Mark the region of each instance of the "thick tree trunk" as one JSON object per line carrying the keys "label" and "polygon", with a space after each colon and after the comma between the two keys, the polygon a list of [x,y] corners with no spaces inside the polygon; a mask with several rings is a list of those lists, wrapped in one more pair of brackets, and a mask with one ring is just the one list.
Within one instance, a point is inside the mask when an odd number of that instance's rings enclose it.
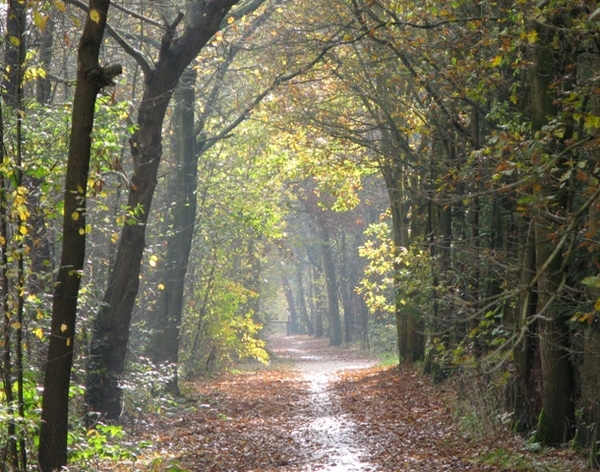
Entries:
{"label": "thick tree trunk", "polygon": [[598,435],[600,424],[600,329],[596,326],[592,326],[585,329],[583,363],[581,370],[582,378],[581,399],[582,415],[580,419],[581,424],[578,431],[577,438],[578,442],[589,448],[591,452],[590,457],[592,464],[596,469],[600,467],[599,439]]}
{"label": "thick tree trunk", "polygon": [[121,390],[119,383],[125,364],[132,313],[139,286],[139,277],[145,242],[146,227],[156,184],[158,169],[162,153],[162,124],[172,92],[183,72],[219,28],[226,14],[239,0],[209,0],[195,5],[199,10],[194,13],[184,34],[173,42],[178,20],[169,28],[162,40],[160,55],[153,70],[145,64],[146,81],[144,93],[138,113],[138,128],[130,140],[134,164],[134,172],[129,190],[128,203],[133,224],[127,224],[123,227],[114,264],[102,304],[93,326],[86,380],[86,402],[90,411],[97,412],[108,420],[117,420],[121,413]]}
{"label": "thick tree trunk", "polygon": [[[537,209],[535,218],[536,262],[541,273],[537,283],[538,293],[539,332],[542,375],[542,411],[538,420],[537,440],[548,445],[556,445],[565,443],[573,437],[575,421],[574,394],[574,372],[569,356],[569,330],[559,304],[563,282],[562,254],[554,254],[555,248],[551,238],[556,230],[548,220],[549,214],[564,209],[564,191],[553,184],[552,179],[542,176],[548,180],[539,183],[535,192]],[[532,65],[531,75],[532,125],[534,130],[540,130],[547,124],[549,117],[556,116],[557,112],[554,102],[553,85],[557,72],[552,47],[554,32],[546,28],[538,30],[539,41],[532,49],[531,59]]]}
{"label": "thick tree trunk", "polygon": [[400,301],[402,297],[400,290],[400,283],[399,274],[403,267],[399,253],[408,247],[408,238],[407,215],[403,191],[403,184],[401,180],[401,173],[394,167],[390,166],[386,166],[383,170],[384,177],[390,201],[390,206],[392,218],[392,235],[394,246],[393,262],[394,280],[394,304],[397,335],[398,352],[400,360],[403,361],[408,358],[408,315],[403,305]]}
{"label": "thick tree trunk", "polygon": [[174,95],[176,102],[174,109],[173,120],[175,134],[174,139],[174,160],[177,166],[170,181],[170,194],[173,198],[173,206],[169,224],[166,254],[161,263],[161,272],[157,278],[163,287],[155,312],[151,315],[153,336],[148,349],[150,357],[156,365],[167,363],[173,371],[167,387],[170,391],[178,393],[178,382],[177,371],[179,356],[179,333],[183,309],[185,279],[194,231],[197,204],[196,199],[198,154],[196,148],[196,139],[194,127],[195,83],[196,75],[195,71],[188,71],[183,75]]}
{"label": "thick tree trunk", "polygon": [[41,472],[51,472],[62,468],[67,462],[68,412],[69,389],[72,364],[78,294],[85,255],[86,193],[96,96],[102,87],[110,84],[112,78],[120,72],[120,67],[111,68],[110,73],[99,66],[98,59],[110,0],[90,0],[90,9],[98,12],[97,22],[87,17],[78,52],[78,73],[73,106],[71,134],[65,186],[62,255],[53,298],[50,340],[44,380],[42,407],[42,420],[40,432],[39,463]]}

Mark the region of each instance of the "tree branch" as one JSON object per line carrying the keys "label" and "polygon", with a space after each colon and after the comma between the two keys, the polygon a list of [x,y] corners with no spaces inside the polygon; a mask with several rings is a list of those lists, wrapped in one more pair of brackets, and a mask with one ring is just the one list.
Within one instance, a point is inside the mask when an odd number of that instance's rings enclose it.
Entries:
{"label": "tree branch", "polygon": [[[121,36],[112,26],[107,23],[106,26],[106,31],[124,50],[128,54],[139,64],[145,75],[148,75],[151,71],[151,67],[144,57],[143,53],[134,47]],[[73,5],[89,14],[89,6],[78,0],[68,0],[68,3]]]}
{"label": "tree branch", "polygon": [[159,22],[126,8],[124,6],[114,3],[113,2],[112,6],[117,9],[131,16],[131,17],[139,19],[149,24],[157,27],[162,29],[163,25]]}

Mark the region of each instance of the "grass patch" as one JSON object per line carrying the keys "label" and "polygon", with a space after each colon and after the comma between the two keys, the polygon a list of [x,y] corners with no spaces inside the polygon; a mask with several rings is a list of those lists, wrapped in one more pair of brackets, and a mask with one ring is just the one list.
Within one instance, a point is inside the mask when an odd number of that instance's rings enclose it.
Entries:
{"label": "grass patch", "polygon": [[394,353],[386,352],[388,353],[379,353],[378,352],[377,357],[379,361],[377,365],[381,367],[387,367],[394,366],[399,364],[399,357]]}
{"label": "grass patch", "polygon": [[[516,472],[579,472],[583,471],[581,462],[571,462],[572,466],[569,466],[568,462],[558,451],[550,450],[544,450],[537,454],[517,451],[500,447],[486,451],[474,459],[474,462],[490,466],[499,467],[503,470],[508,470]],[[557,453],[556,457],[552,456]]]}

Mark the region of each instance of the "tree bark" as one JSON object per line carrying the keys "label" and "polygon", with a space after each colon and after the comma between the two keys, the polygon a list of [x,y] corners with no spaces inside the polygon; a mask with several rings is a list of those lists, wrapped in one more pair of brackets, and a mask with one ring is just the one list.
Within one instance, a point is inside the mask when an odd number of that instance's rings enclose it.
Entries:
{"label": "tree bark", "polygon": [[[535,218],[536,260],[538,271],[542,270],[537,284],[538,292],[538,301],[540,348],[542,375],[542,410],[538,422],[536,439],[546,445],[557,445],[565,443],[573,437],[575,422],[574,393],[574,372],[569,356],[569,333],[565,318],[560,309],[559,302],[563,283],[562,254],[554,254],[552,235],[556,229],[547,220],[548,212],[561,211],[564,207],[563,191],[555,186],[550,178],[542,176],[541,179],[547,178],[548,182],[543,180],[538,183],[535,193],[537,208]],[[549,118],[557,114],[552,87],[557,72],[552,47],[554,32],[546,28],[540,28],[538,32],[539,41],[532,49],[531,59],[532,67],[531,73],[532,123],[533,130],[541,130],[548,122]]]}
{"label": "tree bark", "polygon": [[21,86],[22,67],[25,57],[25,46],[23,34],[25,30],[26,16],[26,3],[18,0],[9,0],[7,7],[7,18],[5,38],[5,50],[3,78],[2,82],[3,86],[2,95],[6,104],[15,109],[18,107],[20,90]]}
{"label": "tree bark", "polygon": [[319,221],[320,244],[327,291],[328,307],[327,311],[330,331],[330,346],[338,346],[342,344],[342,332],[338,296],[337,281],[335,275],[335,270],[330,238],[328,229],[323,221]]}
{"label": "tree bark", "polygon": [[114,264],[101,307],[95,319],[91,338],[86,380],[86,402],[90,411],[97,412],[107,420],[117,420],[121,413],[121,390],[119,383],[125,364],[132,313],[139,286],[139,276],[145,244],[146,227],[156,184],[159,164],[162,156],[162,125],[172,92],[183,72],[219,28],[223,19],[231,8],[239,0],[208,0],[199,4],[184,33],[177,41],[173,41],[178,19],[169,27],[162,40],[159,57],[152,70],[145,64],[145,89],[138,112],[137,129],[130,141],[134,164],[134,172],[129,190],[128,203],[135,224],[125,224],[122,230]]}
{"label": "tree bark", "polygon": [[69,389],[72,364],[78,294],[85,256],[86,228],[86,192],[91,146],[91,134],[93,126],[96,97],[101,88],[111,84],[111,80],[120,72],[120,67],[114,67],[108,72],[99,66],[98,60],[110,0],[90,0],[90,11],[98,12],[96,18],[88,15],[81,38],[78,51],[78,72],[73,107],[70,143],[65,184],[62,255],[53,298],[51,328],[48,355],[45,371],[42,405],[42,420],[40,432],[39,463],[41,472],[51,472],[62,468],[67,462],[68,410]]}
{"label": "tree bark", "polygon": [[194,127],[194,114],[195,96],[194,85],[196,77],[195,71],[189,69],[183,76],[174,94],[176,102],[174,109],[173,119],[175,138],[174,157],[177,167],[170,182],[170,193],[174,202],[167,230],[169,237],[167,241],[166,255],[161,263],[161,272],[157,279],[163,286],[156,309],[152,315],[153,335],[149,347],[149,355],[155,365],[168,363],[172,373],[167,389],[178,394],[178,385],[177,366],[179,358],[179,332],[183,309],[185,279],[194,231],[196,212],[197,169],[198,157]]}
{"label": "tree bark", "polygon": [[296,309],[296,305],[292,289],[288,279],[284,276],[282,279],[283,288],[288,307],[289,316],[287,321],[288,323],[287,327],[288,335],[300,334],[298,319],[298,314]]}
{"label": "tree bark", "polygon": [[517,428],[524,431],[529,430],[535,426],[537,397],[531,376],[533,365],[533,358],[536,346],[536,341],[534,337],[536,323],[531,323],[531,318],[535,311],[537,294],[530,286],[535,274],[536,263],[535,258],[535,237],[532,224],[524,220],[520,226],[519,233],[522,237],[518,239],[525,242],[520,259],[520,270],[519,285],[522,289],[517,302],[515,321],[517,332],[518,340],[513,349],[517,373],[515,381],[513,404]]}
{"label": "tree bark", "polygon": [[399,257],[400,251],[405,250],[408,246],[408,234],[406,209],[404,199],[403,187],[401,171],[393,165],[386,165],[382,170],[389,197],[392,222],[393,255],[394,303],[397,336],[398,354],[401,362],[408,358],[408,316],[401,303],[400,282],[399,275],[403,266]]}
{"label": "tree bark", "polygon": [[304,286],[302,266],[298,263],[296,266],[296,280],[298,287],[298,298],[297,296],[299,310],[303,324],[305,324],[306,332],[309,336],[313,336],[315,333],[315,329],[311,320],[309,316],[306,301]]}
{"label": "tree bark", "polygon": [[324,306],[323,295],[321,285],[321,271],[317,265],[312,265],[312,296],[311,309],[313,312],[313,318],[315,321],[315,337],[320,338],[324,336],[323,316]]}

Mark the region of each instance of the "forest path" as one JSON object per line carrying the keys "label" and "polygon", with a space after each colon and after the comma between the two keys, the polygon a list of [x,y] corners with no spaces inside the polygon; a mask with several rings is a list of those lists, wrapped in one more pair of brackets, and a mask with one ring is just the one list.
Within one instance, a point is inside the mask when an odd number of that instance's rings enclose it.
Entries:
{"label": "forest path", "polygon": [[[412,367],[381,367],[360,350],[327,346],[327,339],[316,339],[305,336],[273,337],[268,343],[275,357],[268,367],[251,363],[233,374],[189,385],[187,393],[188,401],[147,420],[137,439],[153,443],[135,463],[109,469],[114,471],[241,472],[431,472],[454,471],[499,472],[578,472],[586,469],[583,461],[568,451],[552,450],[534,454],[526,451],[521,440],[494,436],[482,420],[479,434],[467,434],[459,428],[455,411],[456,397],[449,385],[435,385]],[[486,393],[485,385],[480,385],[481,394]],[[472,393],[480,393],[471,386]]]}
{"label": "forest path", "polygon": [[298,412],[298,428],[293,435],[295,440],[304,446],[304,463],[301,470],[314,470],[334,472],[373,471],[378,469],[362,459],[368,453],[358,434],[356,423],[342,410],[337,393],[332,387],[342,372],[373,367],[376,361],[366,358],[360,351],[327,347],[327,340],[300,336],[272,338],[270,343],[272,352],[280,359],[291,359],[294,363],[294,370],[300,372],[309,392],[309,408]]}

